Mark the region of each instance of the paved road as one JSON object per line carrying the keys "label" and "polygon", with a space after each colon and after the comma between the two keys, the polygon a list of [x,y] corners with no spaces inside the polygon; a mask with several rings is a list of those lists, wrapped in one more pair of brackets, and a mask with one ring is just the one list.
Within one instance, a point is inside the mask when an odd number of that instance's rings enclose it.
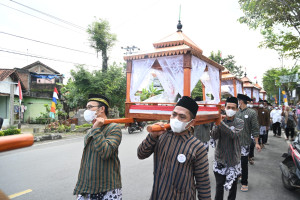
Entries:
{"label": "paved road", "polygon": [[[77,178],[83,145],[83,137],[77,137],[51,142],[38,143],[31,147],[3,153],[0,153],[0,189],[9,195],[11,195],[31,188],[32,192],[14,198],[18,200],[56,200],[75,199],[72,193]],[[242,193],[238,190],[237,199],[250,200],[262,199],[267,200],[293,200],[300,199],[300,191],[291,192],[282,187],[281,174],[278,165],[282,160],[281,156],[287,149],[287,145],[283,138],[275,138],[271,136],[269,140],[270,144],[260,153],[256,152],[255,159],[255,165],[249,167],[249,192]],[[136,153],[137,147],[146,136],[146,132],[129,135],[125,130],[120,148],[120,156],[122,172],[123,192],[124,199],[135,200],[146,200],[150,196],[153,178],[153,163],[152,157],[145,160],[138,160]],[[210,168],[210,175],[213,197],[215,192],[215,180],[212,172]],[[213,159],[213,149],[210,149],[209,156],[210,164]]]}

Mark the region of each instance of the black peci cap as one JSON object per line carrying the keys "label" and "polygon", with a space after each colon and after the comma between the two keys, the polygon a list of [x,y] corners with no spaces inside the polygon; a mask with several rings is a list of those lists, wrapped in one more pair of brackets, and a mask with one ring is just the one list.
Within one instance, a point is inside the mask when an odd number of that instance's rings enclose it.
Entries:
{"label": "black peci cap", "polygon": [[237,98],[241,100],[247,101],[245,102],[251,101],[251,98],[243,94],[238,94]]}
{"label": "black peci cap", "polygon": [[238,105],[238,99],[235,97],[228,97],[226,101],[226,103],[236,103],[234,104]]}
{"label": "black peci cap", "polygon": [[180,106],[185,108],[189,110],[194,116],[195,117],[196,117],[198,109],[198,104],[191,98],[187,96],[183,96],[178,102],[176,105],[176,106]]}

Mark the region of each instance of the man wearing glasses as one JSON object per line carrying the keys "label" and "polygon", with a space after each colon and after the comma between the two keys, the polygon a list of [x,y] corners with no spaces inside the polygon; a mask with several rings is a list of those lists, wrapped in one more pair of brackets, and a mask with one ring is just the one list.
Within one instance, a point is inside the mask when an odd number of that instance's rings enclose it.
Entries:
{"label": "man wearing glasses", "polygon": [[122,133],[120,127],[114,123],[104,125],[104,120],[107,119],[108,113],[109,101],[105,96],[94,94],[90,94],[88,100],[84,117],[87,122],[93,122],[93,125],[84,138],[84,148],[77,182],[73,194],[77,196],[77,200],[100,200],[105,199],[112,200],[110,199],[118,200],[122,199],[120,166],[120,162],[118,156],[118,150],[122,137]]}

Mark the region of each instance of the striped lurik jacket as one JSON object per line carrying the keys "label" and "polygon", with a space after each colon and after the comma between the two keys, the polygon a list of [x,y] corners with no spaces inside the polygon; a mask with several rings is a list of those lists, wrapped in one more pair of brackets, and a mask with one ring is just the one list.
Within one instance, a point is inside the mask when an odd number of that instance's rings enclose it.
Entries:
{"label": "striped lurik jacket", "polygon": [[196,200],[196,189],[198,192],[198,199],[211,199],[211,195],[209,175],[209,166],[206,147],[196,138],[190,134],[181,136],[176,135],[171,131],[169,131],[155,139],[149,134],[148,135],[138,148],[138,159],[144,159],[148,157],[154,152],[154,181],[150,200]]}
{"label": "striped lurik jacket", "polygon": [[251,134],[252,134],[254,138],[259,137],[259,129],[258,116],[256,111],[250,108],[246,108],[242,110],[239,110],[234,117],[242,119],[244,122],[244,127],[241,133],[240,142],[242,147],[243,146],[249,146],[251,143]]}
{"label": "striped lurik jacket", "polygon": [[118,148],[121,142],[122,137],[122,133],[120,128],[117,124],[113,123],[111,124],[105,125],[100,128],[90,129],[84,139],[84,148],[79,172],[78,176],[78,180],[73,193],[74,195],[87,193],[88,194],[95,194],[110,191],[122,187],[121,182],[120,166],[120,162],[118,156]]}

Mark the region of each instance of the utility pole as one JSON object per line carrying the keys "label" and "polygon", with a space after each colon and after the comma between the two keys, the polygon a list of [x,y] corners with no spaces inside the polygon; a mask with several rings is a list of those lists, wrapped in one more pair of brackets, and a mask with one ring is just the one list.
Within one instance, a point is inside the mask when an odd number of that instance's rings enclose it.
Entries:
{"label": "utility pole", "polygon": [[10,126],[13,126],[14,124],[14,84],[10,84]]}
{"label": "utility pole", "polygon": [[129,47],[131,46],[123,47],[120,48],[126,50],[126,52],[124,54],[126,55],[134,53],[136,53],[135,50],[135,49],[139,50],[141,49],[137,47],[133,45],[134,46]]}

